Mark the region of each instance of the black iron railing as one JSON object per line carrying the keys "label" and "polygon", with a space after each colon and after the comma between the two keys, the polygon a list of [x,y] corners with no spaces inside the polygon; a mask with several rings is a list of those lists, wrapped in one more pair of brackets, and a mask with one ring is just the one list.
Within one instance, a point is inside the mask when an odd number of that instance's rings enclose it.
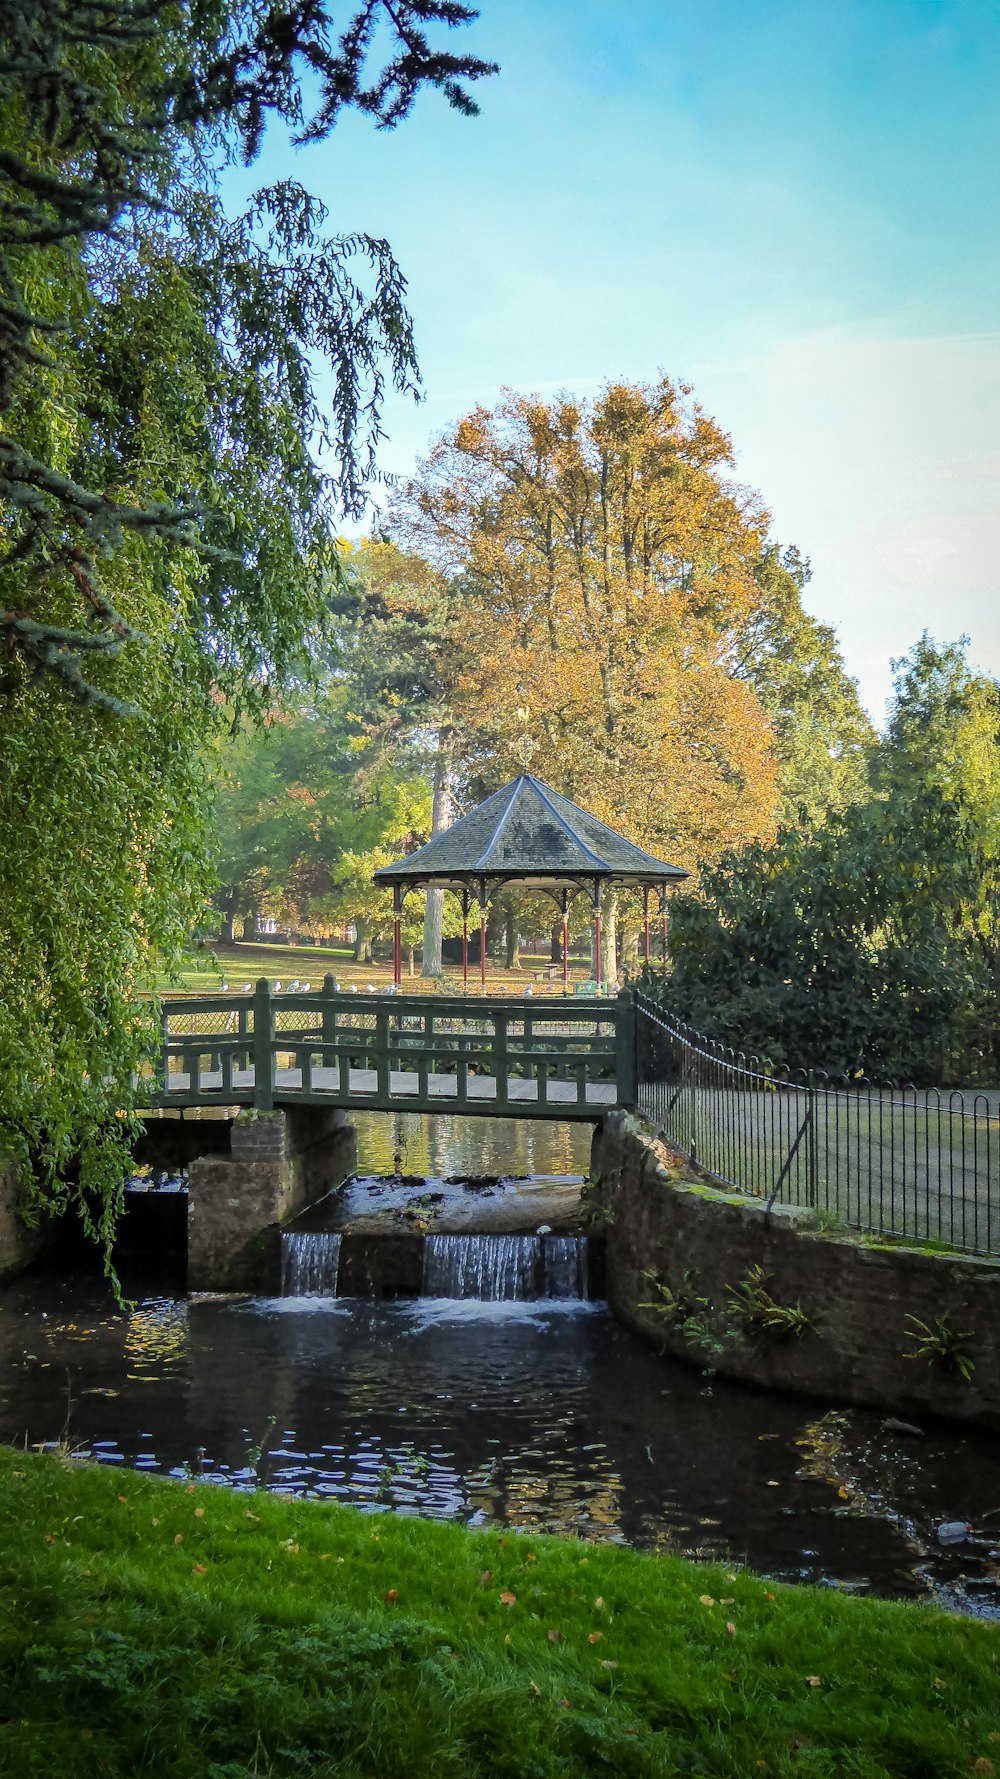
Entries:
{"label": "black iron railing", "polygon": [[787,1073],[707,1039],[640,995],[636,1002],[637,1108],[711,1178],[769,1202],[807,1206],[816,1211],[820,1222],[944,1245],[975,1253],[996,1254],[1000,1240],[1000,1091],[944,1092],[828,1078],[819,1073]]}

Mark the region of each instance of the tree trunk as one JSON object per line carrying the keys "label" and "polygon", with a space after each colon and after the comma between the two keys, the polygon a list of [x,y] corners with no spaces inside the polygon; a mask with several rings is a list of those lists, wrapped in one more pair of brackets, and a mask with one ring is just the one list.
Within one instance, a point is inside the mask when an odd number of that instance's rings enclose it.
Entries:
{"label": "tree trunk", "polygon": [[[449,726],[439,731],[438,748],[434,764],[431,837],[450,827],[453,817],[452,770],[455,735]],[[425,910],[421,975],[425,978],[441,977],[442,970],[443,891],[433,887],[428,890]]]}
{"label": "tree trunk", "polygon": [[406,946],[408,974],[412,978],[415,974],[415,947],[412,943]]}
{"label": "tree trunk", "polygon": [[605,985],[615,986],[617,980],[618,971],[617,952],[617,922],[618,900],[617,894],[609,894],[604,901],[602,911],[602,980]]}
{"label": "tree trunk", "polygon": [[220,927],[219,941],[231,944],[235,942],[235,922],[232,914],[222,915]]}
{"label": "tree trunk", "polygon": [[243,942],[252,942],[257,936],[257,913],[256,910],[243,916],[241,937]]}
{"label": "tree trunk", "polygon": [[506,967],[510,969],[517,967],[519,962],[518,951],[518,939],[516,914],[513,909],[507,909],[505,916],[505,945]]}
{"label": "tree trunk", "polygon": [[550,959],[553,964],[561,964],[563,960],[562,945],[562,936],[563,932],[562,919],[561,915],[552,925],[550,935]]}
{"label": "tree trunk", "polygon": [[366,917],[360,916],[355,920],[356,936],[353,957],[355,962],[370,964],[372,960],[372,946],[370,934],[370,926]]}

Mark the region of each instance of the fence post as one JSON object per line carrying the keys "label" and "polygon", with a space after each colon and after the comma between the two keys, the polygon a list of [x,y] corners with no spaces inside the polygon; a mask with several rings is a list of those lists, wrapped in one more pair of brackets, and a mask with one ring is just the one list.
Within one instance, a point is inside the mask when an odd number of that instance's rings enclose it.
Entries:
{"label": "fence post", "polygon": [[615,1066],[616,1102],[617,1106],[634,1107],[636,1103],[637,1087],[637,1017],[634,997],[628,989],[624,989],[618,994],[615,1012]]}
{"label": "fence post", "polygon": [[253,1055],[254,1059],[254,1108],[261,1111],[272,1111],[274,1103],[273,1081],[272,1020],[272,1006],[270,982],[266,979],[259,979],[256,984],[254,995]]}
{"label": "fence post", "polygon": [[808,1128],[806,1134],[807,1158],[807,1203],[812,1208],[816,1208],[818,1201],[818,1165],[816,1119],[816,1092],[811,1070],[808,1077]]}

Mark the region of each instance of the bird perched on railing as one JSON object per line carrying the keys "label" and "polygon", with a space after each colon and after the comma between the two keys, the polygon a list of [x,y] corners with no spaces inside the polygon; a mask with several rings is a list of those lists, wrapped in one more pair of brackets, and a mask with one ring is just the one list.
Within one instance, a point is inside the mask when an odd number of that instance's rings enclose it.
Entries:
{"label": "bird perched on railing", "polygon": [[300,986],[299,979],[293,979],[288,985],[287,992],[293,993],[299,990]]}
{"label": "bird perched on railing", "polygon": [[249,981],[245,981],[241,986],[242,992],[250,992],[252,988],[252,983]]}
{"label": "bird perched on railing", "polygon": [[302,983],[300,992],[307,993],[311,991],[311,982],[308,980]]}
{"label": "bird perched on railing", "polygon": [[226,981],[222,981],[220,984],[220,992],[228,992],[230,984]]}

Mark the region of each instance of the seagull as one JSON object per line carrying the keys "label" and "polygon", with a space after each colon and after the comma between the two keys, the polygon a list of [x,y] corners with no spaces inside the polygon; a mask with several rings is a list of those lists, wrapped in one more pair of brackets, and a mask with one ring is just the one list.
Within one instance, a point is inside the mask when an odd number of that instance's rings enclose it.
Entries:
{"label": "seagull", "polygon": [[281,980],[274,981],[273,988],[274,992],[280,992],[282,987]]}
{"label": "seagull", "polygon": [[241,984],[242,992],[250,992],[252,988],[252,984],[249,980]]}
{"label": "seagull", "polygon": [[289,983],[287,992],[293,993],[299,990],[300,986],[299,979],[294,979]]}
{"label": "seagull", "polygon": [[311,988],[311,982],[307,980],[301,984],[301,992],[306,993],[310,992]]}
{"label": "seagull", "polygon": [[224,980],[220,985],[220,992],[226,992],[229,990],[229,986],[228,982]]}

